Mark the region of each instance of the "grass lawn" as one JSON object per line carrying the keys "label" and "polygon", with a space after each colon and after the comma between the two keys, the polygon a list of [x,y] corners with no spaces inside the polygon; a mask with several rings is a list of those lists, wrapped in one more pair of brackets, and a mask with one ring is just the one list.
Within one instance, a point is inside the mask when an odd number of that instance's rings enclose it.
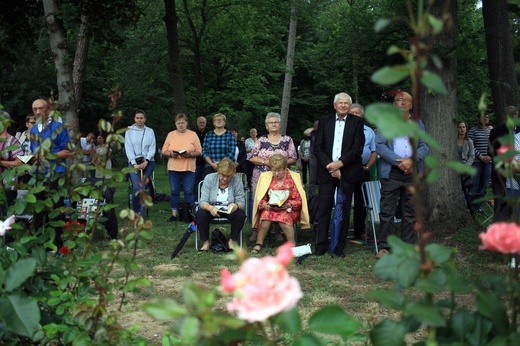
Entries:
{"label": "grass lawn", "polygon": [[[153,223],[154,237],[149,243],[147,248],[139,251],[138,258],[139,271],[135,274],[149,278],[151,286],[129,296],[128,304],[123,307],[120,322],[125,326],[139,325],[140,329],[138,333],[148,339],[150,343],[160,344],[161,337],[168,324],[152,321],[141,309],[141,305],[152,298],[165,297],[179,299],[184,281],[190,280],[203,287],[210,288],[219,285],[220,271],[227,266],[234,273],[238,268],[237,264],[224,256],[210,253],[198,254],[194,244],[195,240],[193,234],[177,257],[171,261],[170,257],[174,248],[187,229],[187,224],[179,222],[170,223],[166,221],[171,215],[169,202],[159,202],[149,209],[149,218]],[[332,258],[326,255],[319,257],[309,257],[300,265],[293,264],[290,268],[290,273],[299,280],[304,294],[298,305],[303,317],[308,316],[319,307],[330,304],[339,304],[362,322],[364,331],[376,323],[384,316],[391,316],[393,312],[365,298],[365,293],[372,289],[388,288],[390,283],[378,280],[373,271],[376,260],[373,246],[357,245],[351,244],[346,247],[346,258]],[[494,273],[505,270],[505,260],[497,255],[478,251],[479,242],[478,233],[485,227],[475,224],[460,229],[458,233],[442,239],[445,244],[458,248],[457,265],[459,270],[471,278],[487,273]],[[155,183],[157,192],[169,195],[170,191],[169,183],[164,165],[158,164],[155,171]],[[128,182],[123,182],[117,189],[115,200],[122,208],[128,207]],[[314,233],[310,229],[299,232],[298,239],[299,244],[313,243]],[[244,230],[245,245],[250,233],[251,226],[247,223]],[[461,297],[469,304],[473,304],[473,296]],[[261,255],[274,254],[275,249],[271,247]],[[224,307],[227,301],[221,301],[220,306]],[[104,247],[100,242],[100,250]],[[247,243],[246,250],[251,245]],[[229,235],[228,229],[224,234]]]}

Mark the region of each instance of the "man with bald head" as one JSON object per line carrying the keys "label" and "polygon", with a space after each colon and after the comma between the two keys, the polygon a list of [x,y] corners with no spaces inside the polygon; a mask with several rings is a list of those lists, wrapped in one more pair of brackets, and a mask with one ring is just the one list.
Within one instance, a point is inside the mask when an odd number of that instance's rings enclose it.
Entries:
{"label": "man with bald head", "polygon": [[[44,140],[51,138],[51,152],[57,155],[58,160],[51,162],[51,166],[55,164],[54,173],[64,173],[66,169],[65,159],[73,155],[67,147],[70,141],[67,130],[63,126],[61,122],[53,120],[50,116],[51,109],[47,101],[42,99],[38,99],[33,102],[32,107],[33,113],[35,116],[36,124],[32,127],[30,132],[31,136],[31,150],[34,154]],[[49,172],[49,168],[46,168],[45,174]]]}
{"label": "man with bald head", "polygon": [[[381,181],[380,220],[380,248],[377,258],[382,257],[389,253],[389,246],[387,239],[393,232],[394,226],[393,222],[397,206],[400,201],[402,219],[401,228],[401,238],[406,242],[414,244],[415,236],[413,227],[415,222],[415,214],[410,188],[413,183],[414,164],[413,159],[414,150],[411,144],[411,136],[398,137],[391,139],[385,138],[378,132],[376,138],[376,151],[380,158],[379,166]],[[411,112],[413,105],[412,97],[408,92],[400,91],[394,97],[394,105],[402,110],[404,116],[408,117],[409,121],[413,121]],[[429,150],[428,145],[419,139],[416,156],[418,161],[416,166],[420,173],[422,171],[423,161]],[[424,131],[424,125],[421,120],[417,120],[419,127]]]}
{"label": "man with bald head", "polygon": [[[317,226],[317,237],[315,255],[324,255],[329,249],[329,229],[331,214],[337,189],[344,193],[346,200],[351,201],[355,184],[363,179],[364,174],[361,155],[362,155],[365,138],[363,128],[363,120],[349,113],[352,100],[348,94],[340,93],[335,96],[333,103],[336,112],[323,117],[319,120],[319,124],[316,134],[313,150],[317,162],[316,175],[319,183],[318,196],[318,206],[316,214]],[[343,218],[339,233],[337,245],[331,251],[331,255],[341,258],[345,257],[344,251],[349,223],[351,203],[343,203]]]}
{"label": "man with bald head", "polygon": [[[48,168],[44,165],[39,165],[40,171],[35,174],[42,174],[50,180],[49,186],[51,191],[55,191],[59,188],[58,183],[58,179],[60,175],[64,174],[67,169],[65,159],[72,156],[72,152],[68,149],[69,139],[68,131],[64,128],[62,123],[54,120],[50,117],[51,109],[47,101],[42,99],[37,99],[32,104],[32,108],[36,123],[30,130],[31,146],[31,152],[38,157],[42,155],[39,149],[46,140],[50,140],[50,152],[56,155],[57,160],[48,160],[50,165]],[[36,231],[43,226],[45,217],[47,218],[48,211],[34,214],[34,226]],[[54,227],[55,231],[55,236],[54,243],[59,248],[62,244],[61,236],[62,232],[62,227]],[[64,205],[64,198],[60,197],[54,204],[52,208],[56,209]],[[45,190],[37,194],[37,200],[43,200],[47,198]],[[55,219],[65,221],[64,215],[62,214]]]}

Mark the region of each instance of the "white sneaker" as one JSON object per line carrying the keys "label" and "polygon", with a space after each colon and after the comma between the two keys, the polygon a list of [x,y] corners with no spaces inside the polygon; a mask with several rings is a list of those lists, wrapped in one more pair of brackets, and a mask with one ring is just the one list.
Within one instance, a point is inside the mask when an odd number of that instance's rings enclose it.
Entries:
{"label": "white sneaker", "polygon": [[8,247],[10,246],[6,246],[6,250],[9,251],[14,251],[14,248]]}

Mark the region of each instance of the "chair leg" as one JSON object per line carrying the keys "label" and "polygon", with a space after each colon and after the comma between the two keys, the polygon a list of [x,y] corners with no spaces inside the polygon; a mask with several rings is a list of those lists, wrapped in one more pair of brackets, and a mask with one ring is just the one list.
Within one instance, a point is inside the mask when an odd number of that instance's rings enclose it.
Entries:
{"label": "chair leg", "polygon": [[374,241],[375,251],[377,255],[379,251],[378,248],[378,244],[376,232],[374,223],[372,223],[372,227],[373,233]]}

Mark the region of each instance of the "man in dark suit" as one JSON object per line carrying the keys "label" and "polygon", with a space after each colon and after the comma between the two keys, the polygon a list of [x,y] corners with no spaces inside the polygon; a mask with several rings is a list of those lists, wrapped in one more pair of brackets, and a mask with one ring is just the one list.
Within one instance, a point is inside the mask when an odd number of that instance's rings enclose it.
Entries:
{"label": "man in dark suit", "polygon": [[[362,119],[348,113],[352,102],[351,97],[345,93],[340,93],[335,96],[333,103],[336,113],[321,118],[317,129],[313,151],[317,161],[317,179],[319,183],[317,219],[317,238],[315,255],[321,256],[327,252],[329,247],[328,237],[331,213],[334,203],[334,197],[337,188],[342,189],[347,201],[351,201],[355,183],[363,179],[364,175],[361,156],[365,140],[364,136]],[[339,257],[345,257],[344,250],[349,223],[351,203],[343,203],[343,218],[337,245],[333,254]]]}
{"label": "man in dark suit", "polygon": [[[494,198],[494,211],[493,222],[510,221],[513,211],[512,207],[504,197],[507,195],[506,186],[506,178],[497,172],[493,163],[492,167],[491,180],[491,186]],[[493,128],[490,133],[489,140],[489,148],[488,153],[491,157],[498,156],[497,150],[503,143],[514,148],[514,136],[520,132],[520,126],[516,126],[510,131],[505,123]],[[506,114],[506,122],[508,118],[517,119],[519,114],[518,109],[514,106],[509,106],[505,108]]]}

